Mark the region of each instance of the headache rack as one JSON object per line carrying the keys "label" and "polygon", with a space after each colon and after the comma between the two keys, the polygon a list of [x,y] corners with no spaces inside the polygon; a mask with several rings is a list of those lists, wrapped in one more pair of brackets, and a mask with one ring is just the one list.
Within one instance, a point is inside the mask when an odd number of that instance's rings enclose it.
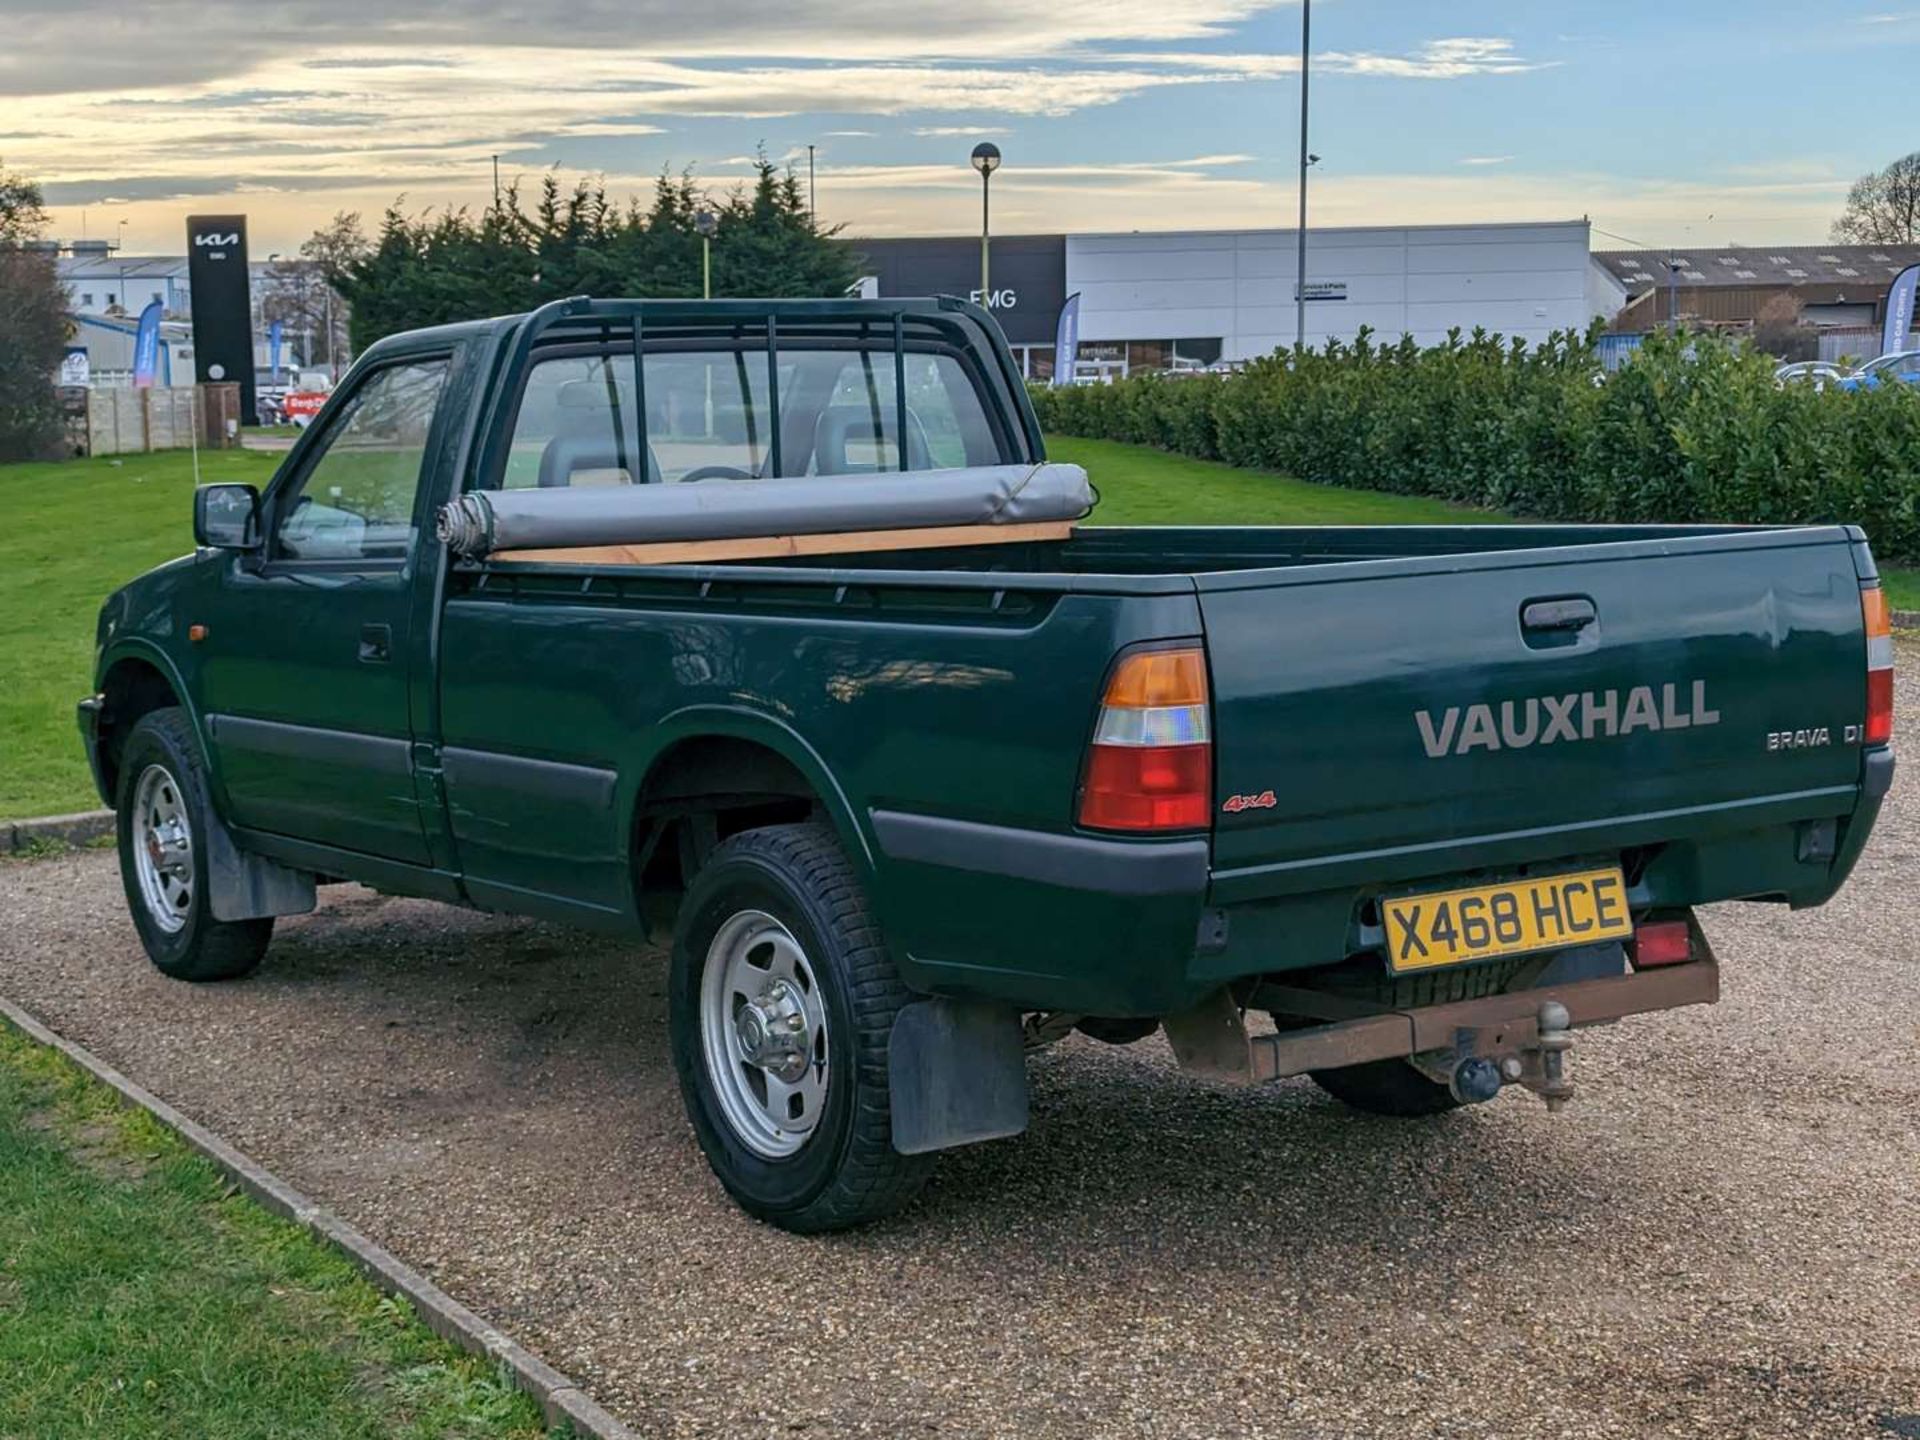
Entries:
{"label": "headache rack", "polygon": [[[805,342],[809,349],[842,345],[874,350],[879,340],[892,352],[897,433],[907,434],[905,359],[910,352],[950,351],[983,368],[977,377],[986,383],[1007,423],[1016,458],[1036,462],[1045,455],[1039,429],[1024,393],[1024,382],[998,324],[978,305],[950,296],[907,299],[596,299],[580,295],[543,304],[520,320],[507,350],[485,414],[477,457],[502,455],[524,380],[538,349],[567,342],[628,340],[632,349],[638,415],[647,416],[644,354],[718,342],[746,353],[764,350],[768,381],[769,475],[782,475],[779,367],[781,345]],[[484,488],[488,477],[474,475],[467,488]]]}

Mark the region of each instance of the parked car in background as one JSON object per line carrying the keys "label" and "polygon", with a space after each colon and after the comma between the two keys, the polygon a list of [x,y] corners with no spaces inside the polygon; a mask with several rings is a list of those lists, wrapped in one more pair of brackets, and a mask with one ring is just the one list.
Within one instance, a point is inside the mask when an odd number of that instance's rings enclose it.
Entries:
{"label": "parked car in background", "polygon": [[1920,386],[1920,350],[1891,353],[1870,361],[1853,374],[1842,377],[1837,383],[1840,388],[1848,390],[1877,388],[1883,381],[1897,381],[1909,385]]}
{"label": "parked car in background", "polygon": [[1807,361],[1784,364],[1776,369],[1774,377],[1778,385],[1809,384],[1817,390],[1822,390],[1854,374],[1847,366],[1827,361]]}

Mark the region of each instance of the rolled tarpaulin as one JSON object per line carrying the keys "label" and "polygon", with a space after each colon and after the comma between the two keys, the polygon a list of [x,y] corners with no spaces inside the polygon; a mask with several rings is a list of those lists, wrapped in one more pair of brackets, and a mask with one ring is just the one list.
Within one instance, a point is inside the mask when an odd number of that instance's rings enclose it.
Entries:
{"label": "rolled tarpaulin", "polygon": [[1094,496],[1084,469],[1075,465],[1042,463],[881,474],[577,488],[556,487],[468,492],[440,509],[436,534],[457,554],[473,558],[497,551],[899,529],[1077,520],[1090,512]]}

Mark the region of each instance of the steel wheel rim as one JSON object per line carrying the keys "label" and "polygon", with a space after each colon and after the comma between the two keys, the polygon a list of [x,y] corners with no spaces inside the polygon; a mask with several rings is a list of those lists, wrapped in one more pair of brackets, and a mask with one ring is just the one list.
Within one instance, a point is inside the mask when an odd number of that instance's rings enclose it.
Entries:
{"label": "steel wheel rim", "polygon": [[134,868],[145,907],[151,920],[166,933],[178,933],[189,922],[194,898],[194,855],[192,830],[180,784],[166,768],[154,763],[141,772],[135,791],[131,828]]}
{"label": "steel wheel rim", "polygon": [[707,951],[701,982],[700,1025],[704,1061],[722,1113],[733,1134],[755,1154],[770,1159],[790,1158],[809,1141],[824,1114],[829,1074],[829,1041],[825,1002],[812,964],[786,925],[763,911],[738,911],[721,925]]}

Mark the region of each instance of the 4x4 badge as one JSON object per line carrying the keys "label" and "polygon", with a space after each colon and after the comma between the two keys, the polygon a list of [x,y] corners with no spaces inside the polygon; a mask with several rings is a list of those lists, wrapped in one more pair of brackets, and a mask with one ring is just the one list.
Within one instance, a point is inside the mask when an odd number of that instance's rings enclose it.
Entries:
{"label": "4x4 badge", "polygon": [[1227,813],[1236,813],[1253,809],[1268,809],[1276,807],[1277,801],[1274,791],[1269,789],[1254,795],[1232,795],[1223,803],[1222,810]]}

